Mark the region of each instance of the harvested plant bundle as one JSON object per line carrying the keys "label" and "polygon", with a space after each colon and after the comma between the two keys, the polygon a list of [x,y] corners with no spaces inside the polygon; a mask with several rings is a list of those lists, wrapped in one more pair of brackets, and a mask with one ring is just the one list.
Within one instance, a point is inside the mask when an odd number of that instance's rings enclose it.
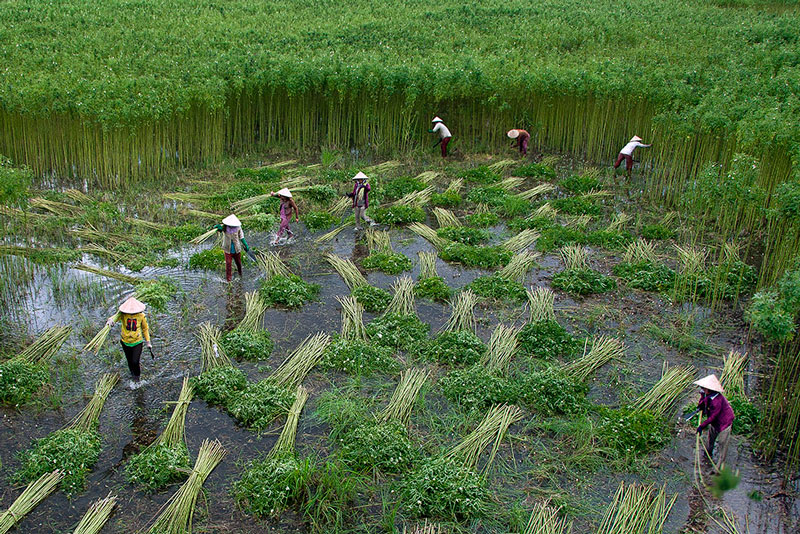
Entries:
{"label": "harvested plant bundle", "polygon": [[611,222],[607,227],[606,230],[611,231],[619,231],[623,229],[633,218],[633,217],[629,215],[624,212],[620,212],[615,214]]}
{"label": "harvested plant bundle", "polygon": [[524,281],[529,270],[534,266],[539,255],[538,253],[524,252],[526,253],[515,254],[511,259],[508,264],[498,271],[499,276],[521,283]]}
{"label": "harvested plant bundle", "polygon": [[503,242],[501,246],[513,252],[518,253],[526,249],[536,241],[542,235],[538,232],[531,229],[525,229]]}
{"label": "harvested plant bundle", "polygon": [[748,354],[731,349],[724,359],[723,369],[721,374],[720,381],[728,396],[745,396],[745,377],[748,361]]}
{"label": "harvested plant bundle", "polygon": [[347,221],[335,229],[322,235],[315,239],[315,243],[320,244],[325,243],[333,239],[346,228],[354,224],[354,221]]}
{"label": "harvested plant bundle", "polygon": [[426,184],[430,184],[435,178],[439,176],[440,173],[436,171],[423,171],[416,176],[415,179],[420,181]]}
{"label": "harvested plant bundle", "polygon": [[488,166],[489,169],[495,172],[502,172],[508,168],[515,165],[517,161],[513,159],[504,159],[489,165]]}
{"label": "harvested plant bundle", "polygon": [[558,518],[559,508],[550,507],[548,502],[538,502],[534,507],[526,527],[523,534],[570,534],[572,530],[572,522],[564,518]]}
{"label": "harvested plant bundle", "polygon": [[668,500],[664,488],[657,490],[652,486],[645,486],[633,484],[626,487],[624,482],[621,482],[613,501],[607,508],[603,519],[596,534],[661,534],[664,523],[676,499],[677,495]]}
{"label": "harvested plant bundle", "polygon": [[115,279],[123,282],[133,284],[135,285],[143,281],[139,278],[114,271],[94,267],[81,263],[75,264],[74,268],[109,278]]}
{"label": "harvested plant bundle", "polygon": [[353,200],[345,196],[344,196],[339,199],[330,207],[328,211],[333,215],[337,217],[341,217],[348,211],[352,208]]}
{"label": "harvested plant bundle", "polygon": [[592,346],[588,353],[584,352],[584,356],[565,366],[564,370],[567,375],[572,378],[579,381],[585,381],[593,372],[614,359],[619,360],[624,356],[624,344],[620,339],[604,336],[598,336],[592,342]]}
{"label": "harvested plant bundle", "polygon": [[695,372],[694,368],[690,366],[677,366],[668,369],[665,362],[664,368],[661,379],[647,392],[638,398],[634,403],[635,410],[647,410],[660,417],[666,417],[668,412],[673,406],[675,402],[679,397],[693,381]]}
{"label": "harvested plant bundle", "polygon": [[435,253],[419,251],[418,255],[419,259],[420,271],[419,278],[421,279],[438,277],[436,266],[437,255]]}
{"label": "harvested plant bundle", "polygon": [[554,220],[558,214],[558,210],[553,207],[548,201],[535,210],[532,215],[534,217],[541,217],[549,219]]}
{"label": "harvested plant bundle", "polygon": [[444,248],[448,243],[448,241],[439,236],[435,230],[420,222],[415,222],[407,226],[410,230],[429,242],[438,250]]}
{"label": "harvested plant bundle", "polygon": [[370,252],[392,252],[391,240],[389,232],[371,229],[368,229],[366,233],[367,246]]}
{"label": "harvested plant bundle", "polygon": [[333,267],[342,278],[351,290],[351,291],[360,286],[369,285],[366,279],[355,264],[351,260],[342,258],[333,254],[326,254],[325,257],[326,261]]}
{"label": "harvested plant bundle", "polygon": [[106,497],[95,501],[90,507],[80,521],[73,532],[73,534],[98,534],[108,520],[115,505],[116,505],[117,497],[110,494]]}
{"label": "harvested plant bundle", "polygon": [[212,196],[208,194],[191,193],[175,192],[173,193],[166,193],[162,194],[163,198],[180,202],[193,203],[201,203],[209,199]]}
{"label": "harvested plant bundle", "polygon": [[57,216],[70,218],[79,216],[83,211],[81,207],[55,201],[52,201],[37,197],[38,198],[33,198],[28,201],[29,205],[33,208],[39,208],[50,212]]}
{"label": "harvested plant bundle", "polygon": [[119,262],[125,259],[125,255],[108,249],[101,245],[93,243],[88,244],[78,248],[79,251],[107,258],[114,262]]}
{"label": "harvested plant bundle", "polygon": [[[549,193],[556,187],[549,183],[542,183],[532,188],[517,194],[517,196],[525,200],[532,201],[537,197],[543,194]],[[544,204],[548,206],[550,204]]]}
{"label": "harvested plant bundle", "polygon": [[199,450],[196,462],[187,480],[169,500],[151,526],[147,531],[148,534],[190,534],[192,530],[192,524],[195,505],[199,494],[206,479],[214,469],[222,460],[227,453],[218,440],[211,441],[205,439]]}
{"label": "harvested plant bundle", "polygon": [[510,426],[521,419],[523,415],[522,410],[515,406],[505,405],[499,405],[491,408],[477,428],[449,451],[444,456],[459,464],[471,470],[476,470],[479,459],[483,451],[491,444],[492,448],[489,458],[484,468],[486,472],[491,465],[501,442]]}
{"label": "harvested plant bundle", "polygon": [[512,327],[508,327],[499,323],[491,335],[488,345],[488,349],[480,363],[487,371],[503,375],[507,372],[511,360],[517,350],[518,341],[517,339],[518,329]]}
{"label": "harvested plant bundle", "polygon": [[201,368],[203,373],[218,367],[232,366],[232,362],[228,357],[220,343],[221,333],[220,328],[212,325],[207,322],[201,324],[198,329],[197,336],[201,346]]}
{"label": "harvested plant bundle", "polygon": [[399,278],[392,284],[393,296],[386,313],[394,313],[402,315],[408,315],[415,314],[414,297],[414,282],[409,276],[404,276]]}
{"label": "harvested plant bundle", "polygon": [[457,227],[461,226],[461,223],[452,211],[442,208],[437,207],[433,209],[433,213],[437,221],[438,227]]}
{"label": "harvested plant bundle", "polygon": [[[198,245],[203,243],[212,237],[218,232],[216,228],[213,228],[190,240],[190,244]],[[215,214],[213,214],[215,219],[219,217]]]}
{"label": "harvested plant bundle", "polygon": [[532,323],[555,320],[554,307],[554,292],[548,288],[541,286],[534,290],[532,286],[526,291],[529,304],[529,321]]}
{"label": "harvested plant bundle", "polygon": [[581,245],[570,245],[564,247],[560,250],[560,254],[565,265],[565,270],[584,270],[588,268],[587,261],[587,252]]}
{"label": "harvested plant bundle", "polygon": [[36,480],[31,482],[15,500],[7,510],[0,514],[0,534],[4,534],[8,532],[32,510],[52,492],[63,478],[63,470],[56,470],[51,472],[43,474]]}
{"label": "harvested plant bundle", "polygon": [[398,168],[402,166],[402,163],[396,160],[390,160],[385,162],[368,167],[363,171],[367,174],[383,174]]}
{"label": "harvested plant bundle", "polygon": [[655,252],[655,244],[644,239],[639,239],[627,245],[623,257],[623,262],[627,263],[636,264],[644,262],[657,263],[658,258]]}
{"label": "harvested plant bundle", "polygon": [[463,185],[463,179],[457,178],[451,181],[448,186],[445,192],[459,193]]}
{"label": "harvested plant bundle", "polygon": [[367,341],[367,336],[365,327],[363,321],[363,306],[357,301],[355,297],[341,297],[337,296],[336,299],[342,307],[341,317],[342,319],[341,334],[342,338],[349,340],[356,340]]}
{"label": "harvested plant bundle", "polygon": [[291,275],[290,271],[280,258],[277,253],[269,251],[260,253],[257,257],[257,264],[264,274],[267,279],[277,276],[283,276],[287,277]]}
{"label": "harvested plant bundle", "polygon": [[474,313],[474,307],[477,303],[477,296],[470,290],[466,290],[460,292],[453,300],[451,306],[451,315],[444,328],[444,332],[449,332],[465,330],[475,332],[476,324]]}
{"label": "harvested plant bundle", "polygon": [[591,221],[591,215],[583,214],[584,215],[570,216],[566,216],[565,226],[568,228],[583,230],[588,226]]}
{"label": "harvested plant bundle", "polygon": [[420,191],[414,191],[405,195],[391,205],[410,206],[419,207],[430,202],[431,195],[435,192],[433,186],[429,186]]}
{"label": "harvested plant bundle", "polygon": [[402,375],[399,384],[395,389],[391,398],[387,406],[377,417],[377,422],[383,422],[396,421],[404,426],[408,425],[412,409],[416,401],[418,394],[430,375],[430,371],[419,369],[407,369]]}
{"label": "harvested plant bundle", "polygon": [[267,304],[263,300],[257,291],[245,293],[245,314],[241,321],[236,328],[237,330],[254,331],[262,328],[262,322],[263,316],[267,308]]}
{"label": "harvested plant bundle", "polygon": [[49,379],[48,361],[61,347],[72,331],[71,327],[55,326],[46,331],[30,345],[16,356],[0,364],[0,403],[15,406],[21,405],[31,398]]}
{"label": "harvested plant bundle", "polygon": [[142,226],[149,229],[159,231],[170,228],[168,225],[154,222],[143,219],[136,217],[126,217],[125,221],[131,224]]}
{"label": "harvested plant bundle", "polygon": [[520,185],[525,181],[525,177],[515,177],[511,177],[507,177],[496,184],[502,188],[507,190],[516,188]]}
{"label": "harvested plant bundle", "polygon": [[37,364],[49,359],[58,351],[72,332],[72,328],[68,326],[55,326],[50,328],[42,334],[30,345],[17,355],[14,359],[19,359],[32,364]]}
{"label": "harvested plant bundle", "polygon": [[330,335],[321,332],[312,336],[308,336],[286,359],[268,378],[275,383],[285,388],[293,389],[297,387],[314,366],[318,363],[322,356],[326,347],[330,342]]}

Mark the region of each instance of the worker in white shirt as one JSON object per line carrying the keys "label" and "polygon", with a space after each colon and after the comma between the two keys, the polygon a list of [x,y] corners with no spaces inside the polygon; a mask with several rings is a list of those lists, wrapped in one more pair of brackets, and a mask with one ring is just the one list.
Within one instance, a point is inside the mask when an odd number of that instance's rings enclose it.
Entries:
{"label": "worker in white shirt", "polygon": [[626,163],[627,174],[630,179],[633,162],[633,158],[632,154],[637,147],[649,147],[652,145],[641,143],[642,139],[635,135],[623,148],[619,153],[618,157],[614,165],[614,169],[618,168],[624,159]]}
{"label": "worker in white shirt", "polygon": [[452,136],[450,131],[444,124],[441,118],[437,116],[432,119],[433,127],[428,133],[439,133],[440,139],[433,147],[441,143],[441,154],[444,159],[447,155],[447,146]]}

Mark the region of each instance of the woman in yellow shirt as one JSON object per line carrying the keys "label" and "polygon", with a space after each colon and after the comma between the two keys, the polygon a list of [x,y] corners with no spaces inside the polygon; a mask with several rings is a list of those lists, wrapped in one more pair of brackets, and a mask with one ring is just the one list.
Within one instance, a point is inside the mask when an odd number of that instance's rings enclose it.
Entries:
{"label": "woman in yellow shirt", "polygon": [[140,376],[140,358],[145,342],[148,348],[152,347],[150,339],[148,324],[144,313],[146,305],[135,298],[130,296],[119,308],[119,313],[109,318],[106,324],[110,326],[115,322],[121,322],[121,345],[134,381],[138,383]]}

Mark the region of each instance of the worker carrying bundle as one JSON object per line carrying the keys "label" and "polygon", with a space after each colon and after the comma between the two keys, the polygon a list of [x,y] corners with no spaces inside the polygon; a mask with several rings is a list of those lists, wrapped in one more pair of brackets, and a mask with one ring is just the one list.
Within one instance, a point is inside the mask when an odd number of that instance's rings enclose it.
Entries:
{"label": "worker carrying bundle", "polygon": [[352,198],[352,206],[354,210],[355,220],[357,230],[361,230],[361,222],[362,218],[367,223],[371,225],[375,224],[365,213],[369,203],[368,195],[371,190],[371,186],[368,182],[368,178],[363,172],[359,172],[353,177],[354,187],[352,192],[346,195]]}
{"label": "worker carrying bundle", "polygon": [[249,246],[244,237],[243,231],[241,227],[241,222],[236,215],[232,214],[222,220],[222,223],[214,226],[217,231],[222,233],[222,248],[225,256],[226,272],[226,280],[230,283],[232,276],[232,262],[235,262],[239,276],[242,277],[242,267],[241,252],[243,248],[252,257]]}

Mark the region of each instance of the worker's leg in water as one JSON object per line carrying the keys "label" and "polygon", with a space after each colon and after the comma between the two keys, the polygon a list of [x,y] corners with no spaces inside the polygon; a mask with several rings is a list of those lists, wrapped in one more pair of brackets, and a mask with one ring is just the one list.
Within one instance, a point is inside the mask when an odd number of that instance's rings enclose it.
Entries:
{"label": "worker's leg in water", "polygon": [[447,137],[443,139],[442,138],[441,147],[441,154],[443,158],[447,156],[447,147],[450,141],[451,137]]}
{"label": "worker's leg in water", "polygon": [[729,427],[724,430],[720,432],[717,438],[718,448],[719,453],[718,454],[717,464],[721,466],[726,463],[726,459],[730,440],[731,427]]}
{"label": "worker's leg in water", "polygon": [[140,376],[140,359],[144,343],[140,343],[134,346],[128,346],[121,342],[124,354],[125,354],[129,369],[131,374],[135,380],[138,380]]}
{"label": "worker's leg in water", "polygon": [[236,253],[231,255],[236,264],[238,273],[241,278],[242,275],[242,266],[241,253]]}
{"label": "worker's leg in water", "polygon": [[226,277],[227,281],[231,281],[232,273],[232,259],[233,257],[231,253],[225,252]]}

